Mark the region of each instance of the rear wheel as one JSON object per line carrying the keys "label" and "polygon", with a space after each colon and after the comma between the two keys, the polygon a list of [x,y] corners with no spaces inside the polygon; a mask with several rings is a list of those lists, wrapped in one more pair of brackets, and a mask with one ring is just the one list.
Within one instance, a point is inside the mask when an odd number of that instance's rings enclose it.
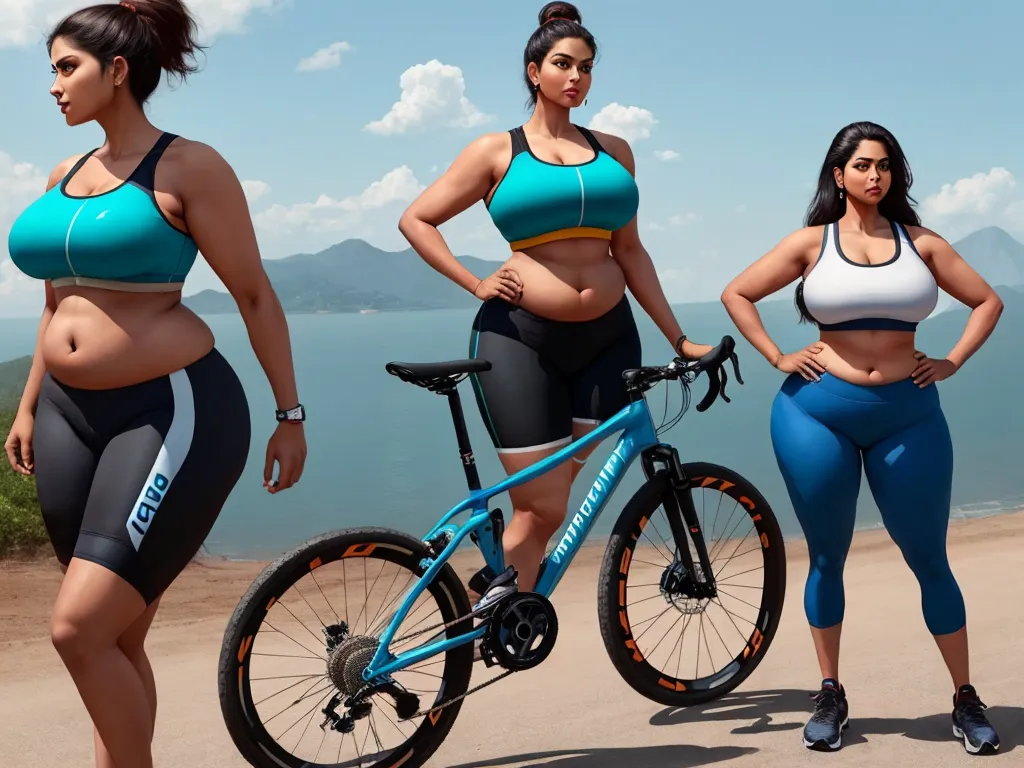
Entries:
{"label": "rear wheel", "polygon": [[[472,671],[473,644],[468,642],[392,674],[399,688],[366,697],[365,702],[347,709],[346,702],[362,685],[361,674],[371,659],[380,637],[405,597],[425,571],[420,562],[427,555],[424,544],[413,537],[388,529],[362,528],[331,533],[312,539],[268,565],[241,599],[226,629],[219,666],[220,702],[226,726],[241,755],[256,768],[312,768],[316,766],[415,767],[423,765],[442,743],[461,709],[462,700],[411,719],[405,718],[467,692]],[[439,639],[442,629],[423,630],[467,616],[471,610],[466,591],[447,563],[413,604],[389,648],[396,654]],[[473,628],[471,618],[447,628],[447,637],[452,638]],[[395,691],[405,698],[397,706]]]}
{"label": "rear wheel", "polygon": [[[729,693],[752,673],[766,653],[777,630],[785,596],[786,564],[783,538],[773,511],[758,490],[742,476],[726,467],[701,462],[682,464],[714,574],[717,595],[699,597],[674,567],[677,550],[664,506],[667,494],[685,493],[674,490],[666,472],[655,473],[632,497],[618,518],[606,550],[599,582],[599,622],[608,656],[624,680],[641,695],[668,706],[685,707],[707,702]],[[696,550],[687,538],[693,561],[700,568]],[[716,520],[724,512],[724,522]]]}

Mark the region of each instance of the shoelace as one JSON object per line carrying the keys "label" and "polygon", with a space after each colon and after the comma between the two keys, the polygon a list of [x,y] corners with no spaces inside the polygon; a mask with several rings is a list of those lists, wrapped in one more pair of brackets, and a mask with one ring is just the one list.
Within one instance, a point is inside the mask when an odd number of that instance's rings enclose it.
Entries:
{"label": "shoelace", "polygon": [[835,717],[838,709],[838,692],[831,689],[825,688],[812,695],[816,703],[816,707],[811,719],[818,722],[825,722]]}
{"label": "shoelace", "polygon": [[984,726],[988,725],[987,719],[984,714],[984,710],[988,708],[977,696],[969,696],[964,698],[957,703],[957,707],[963,714],[964,719],[974,725]]}

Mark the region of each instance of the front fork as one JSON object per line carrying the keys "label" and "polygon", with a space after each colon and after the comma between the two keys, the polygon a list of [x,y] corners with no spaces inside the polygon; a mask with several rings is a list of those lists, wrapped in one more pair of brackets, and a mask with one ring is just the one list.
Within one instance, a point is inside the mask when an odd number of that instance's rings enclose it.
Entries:
{"label": "front fork", "polygon": [[[662,588],[669,592],[687,592],[689,597],[713,599],[717,594],[714,576],[703,534],[690,491],[693,486],[690,478],[684,474],[676,448],[663,444],[659,444],[644,452],[642,459],[645,475],[650,478],[660,471],[667,474],[669,490],[662,498],[676,547],[673,562],[662,577]],[[702,576],[698,579],[689,542],[693,541]]]}

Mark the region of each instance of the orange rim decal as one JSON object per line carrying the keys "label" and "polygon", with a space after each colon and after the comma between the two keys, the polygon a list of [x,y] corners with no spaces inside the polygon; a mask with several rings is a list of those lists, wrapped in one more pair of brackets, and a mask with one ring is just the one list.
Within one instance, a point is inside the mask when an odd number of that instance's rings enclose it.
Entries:
{"label": "orange rim decal", "polygon": [[377,545],[376,543],[366,543],[364,544],[354,544],[349,547],[342,556],[343,558],[356,557],[364,557],[368,556],[373,552]]}
{"label": "orange rim decal", "polygon": [[317,569],[322,565],[322,561],[320,557],[317,557],[309,563],[309,568],[311,571]]}
{"label": "orange rim decal", "polygon": [[631,550],[627,548],[624,550],[620,567],[620,573],[625,574],[628,572],[628,569],[631,558]]}
{"label": "orange rim decal", "polygon": [[644,658],[633,639],[627,639],[625,643],[626,647],[633,652],[633,658],[635,662],[642,662]]}
{"label": "orange rim decal", "polygon": [[242,663],[252,644],[253,640],[253,636],[251,635],[244,639],[240,646],[237,657],[239,663]]}

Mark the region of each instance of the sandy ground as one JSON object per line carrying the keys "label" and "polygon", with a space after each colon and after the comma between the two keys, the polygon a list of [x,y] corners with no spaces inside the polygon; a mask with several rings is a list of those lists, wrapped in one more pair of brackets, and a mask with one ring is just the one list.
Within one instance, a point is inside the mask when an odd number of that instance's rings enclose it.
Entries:
{"label": "sandy ground", "polygon": [[[554,595],[561,630],[552,656],[539,668],[512,676],[470,697],[444,746],[427,765],[454,768],[553,766],[557,768],[678,768],[709,765],[748,766],[854,765],[957,766],[979,759],[968,756],[950,733],[951,683],[921,619],[917,584],[884,531],[858,534],[847,568],[847,611],[841,676],[850,696],[852,721],[841,752],[829,756],[803,749],[800,732],[812,705],[808,692],[818,684],[817,669],[802,610],[802,589],[808,561],[802,544],[790,542],[787,602],[779,634],[760,667],[735,693],[709,706],[670,711],[635,694],[616,674],[605,653],[597,625],[594,583],[602,552],[591,547],[580,556]],[[194,768],[243,766],[222,723],[217,697],[216,664],[222,634],[230,612],[262,565],[214,562],[190,567],[165,597],[148,643],[161,698],[155,744],[156,765]],[[0,766],[91,766],[91,724],[48,638],[48,615],[60,578],[53,563],[4,563],[0,574]],[[950,557],[967,601],[972,649],[972,676],[1004,743],[993,759],[1007,765],[1023,765],[1024,711],[1019,703],[1022,679],[1019,638],[1024,632],[1024,564],[1024,513],[953,524],[950,530]],[[477,664],[474,685],[494,674]],[[458,571],[469,574],[472,564],[463,562]]]}

